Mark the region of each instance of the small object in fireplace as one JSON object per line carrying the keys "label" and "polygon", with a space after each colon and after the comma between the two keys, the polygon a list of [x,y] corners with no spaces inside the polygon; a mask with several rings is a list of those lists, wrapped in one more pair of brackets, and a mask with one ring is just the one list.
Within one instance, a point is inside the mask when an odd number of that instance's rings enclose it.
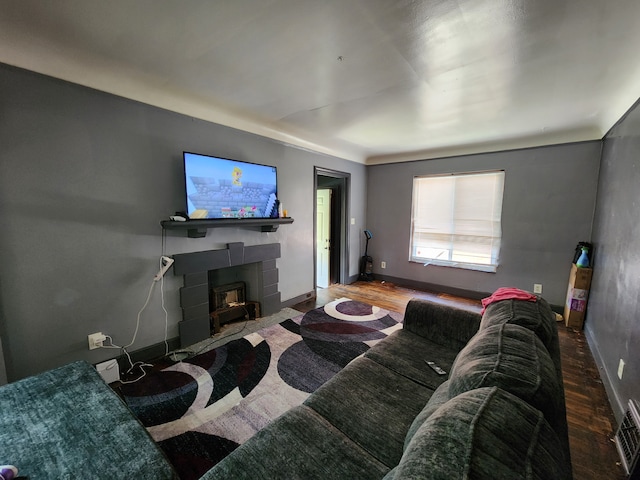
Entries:
{"label": "small object in fireplace", "polygon": [[213,287],[211,291],[210,304],[211,310],[212,312],[232,306],[236,306],[245,302],[245,282],[237,282],[229,284],[223,285],[217,287]]}

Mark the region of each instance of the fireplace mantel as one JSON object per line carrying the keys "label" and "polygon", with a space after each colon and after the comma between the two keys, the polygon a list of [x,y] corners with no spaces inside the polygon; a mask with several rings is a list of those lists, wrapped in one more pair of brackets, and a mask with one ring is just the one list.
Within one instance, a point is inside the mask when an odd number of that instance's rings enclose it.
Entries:
{"label": "fireplace mantel", "polygon": [[213,228],[247,228],[260,227],[262,232],[274,232],[278,230],[279,225],[293,223],[294,219],[290,217],[282,218],[257,219],[253,218],[230,218],[195,220],[188,220],[183,222],[177,221],[161,221],[162,228],[166,230],[187,230],[187,236],[190,238],[200,238],[205,237],[208,229]]}

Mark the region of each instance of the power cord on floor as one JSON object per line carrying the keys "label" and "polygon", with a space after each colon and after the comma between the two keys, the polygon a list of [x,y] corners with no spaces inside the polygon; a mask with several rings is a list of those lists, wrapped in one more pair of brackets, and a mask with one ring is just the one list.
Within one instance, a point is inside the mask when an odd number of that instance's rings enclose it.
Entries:
{"label": "power cord on floor", "polygon": [[185,350],[174,352],[172,353],[189,353],[187,358],[191,358],[198,355],[212,346],[234,335],[242,333],[246,328],[250,320],[250,316],[247,307],[243,306],[245,313],[245,321],[242,327],[238,330],[229,333],[221,337],[212,339],[212,341],[205,345],[201,347],[195,352],[189,350]]}

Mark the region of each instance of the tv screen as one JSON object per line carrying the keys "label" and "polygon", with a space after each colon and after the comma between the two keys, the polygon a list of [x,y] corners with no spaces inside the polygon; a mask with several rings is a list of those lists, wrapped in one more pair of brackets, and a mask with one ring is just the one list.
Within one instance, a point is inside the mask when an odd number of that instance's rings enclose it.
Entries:
{"label": "tv screen", "polygon": [[277,167],[245,162],[210,156],[183,152],[186,192],[186,211],[191,219],[246,218],[278,218],[277,185]]}

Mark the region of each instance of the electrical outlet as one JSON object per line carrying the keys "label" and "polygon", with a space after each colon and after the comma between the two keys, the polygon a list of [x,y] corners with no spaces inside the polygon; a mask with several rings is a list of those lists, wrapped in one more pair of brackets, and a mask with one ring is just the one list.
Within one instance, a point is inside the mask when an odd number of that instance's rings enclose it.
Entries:
{"label": "electrical outlet", "polygon": [[383,261],[381,263],[381,268],[384,269],[386,268],[386,263],[387,262]]}
{"label": "electrical outlet", "polygon": [[617,373],[619,379],[621,380],[623,376],[623,372],[625,364],[624,360],[622,359],[620,359]]}
{"label": "electrical outlet", "polygon": [[351,218],[351,225],[355,225],[356,224],[356,220],[355,218]]}
{"label": "electrical outlet", "polygon": [[98,332],[93,334],[88,335],[88,339],[89,349],[91,350],[103,347],[103,343],[105,339],[106,341],[106,337],[102,332]]}
{"label": "electrical outlet", "polygon": [[542,284],[534,284],[533,287],[533,293],[540,294],[542,294],[543,288]]}

